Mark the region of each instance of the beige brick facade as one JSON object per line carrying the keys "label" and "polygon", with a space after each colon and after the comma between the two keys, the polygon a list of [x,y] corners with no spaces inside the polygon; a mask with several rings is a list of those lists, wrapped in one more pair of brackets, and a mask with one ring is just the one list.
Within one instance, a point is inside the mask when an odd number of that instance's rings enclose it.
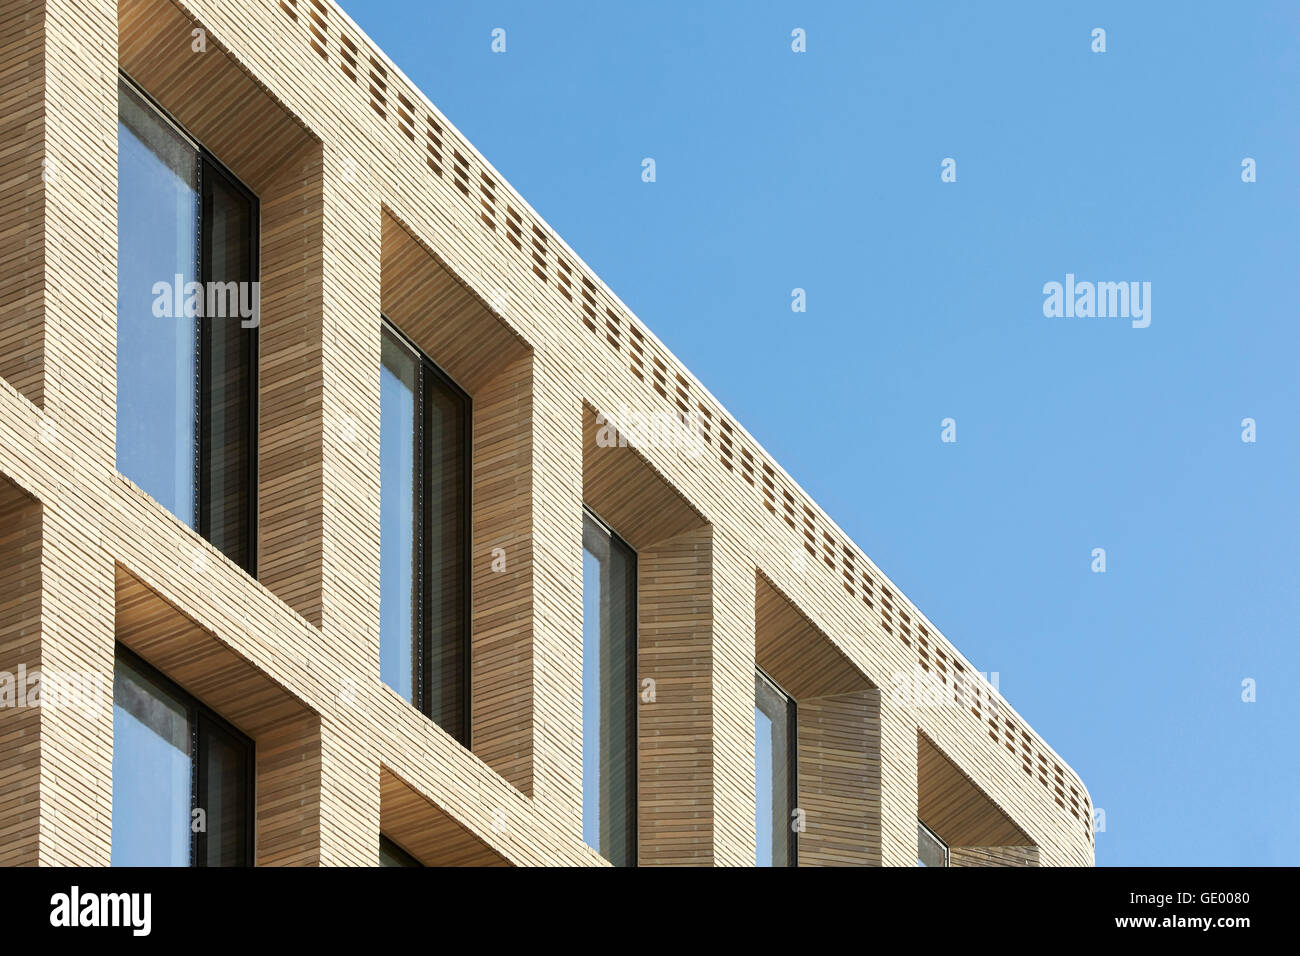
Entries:
{"label": "beige brick facade", "polygon": [[[251,737],[256,745],[256,859],[259,864],[375,865],[380,829],[429,864],[602,865],[581,840],[582,504],[591,505],[638,553],[638,676],[656,689],[638,708],[638,851],[641,864],[752,864],[754,857],[754,668],[759,665],[797,700],[801,865],[914,865],[918,815],[950,845],[953,865],[1092,865],[1092,806],[1082,782],[859,549],[333,3],[305,0],[0,0],[0,667],[111,673],[116,641],[134,650]],[[114,469],[117,78],[123,69],[259,196],[261,215],[257,580],[253,579]],[[473,396],[471,750],[463,747],[379,681],[379,387],[381,311]],[[112,820],[112,693],[96,708],[0,708],[0,864],[107,864]],[[681,418],[700,439],[692,447],[602,447],[596,415],[621,411]],[[899,696],[895,686],[920,674],[930,694]]]}

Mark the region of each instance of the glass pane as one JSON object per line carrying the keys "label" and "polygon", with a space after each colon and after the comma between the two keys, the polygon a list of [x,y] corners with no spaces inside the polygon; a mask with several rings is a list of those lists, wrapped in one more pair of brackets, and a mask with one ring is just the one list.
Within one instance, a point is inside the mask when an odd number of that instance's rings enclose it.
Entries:
{"label": "glass pane", "polygon": [[186,285],[198,281],[199,235],[198,158],[196,150],[125,84],[119,84],[117,374],[116,468],[193,528],[195,524],[196,321],[194,308],[185,306]]}
{"label": "glass pane", "polygon": [[192,776],[190,718],[187,704],[120,655],[114,664],[113,789],[111,864],[115,866],[190,866],[191,784]]}
{"label": "glass pane", "polygon": [[616,865],[635,864],[635,669],[636,640],[635,619],[636,572],[634,552],[591,517],[584,514],[583,597],[583,840]]}
{"label": "glass pane", "polygon": [[946,846],[935,834],[922,824],[918,823],[918,848],[917,865],[927,867],[946,867],[948,863]]}
{"label": "glass pane", "polygon": [[755,680],[756,810],[755,826],[756,840],[756,866],[786,866],[791,864],[794,845],[792,826],[794,768],[791,753],[791,731],[794,720],[793,704],[789,697],[761,674],[756,674]]}
{"label": "glass pane", "polygon": [[203,425],[200,484],[204,527],[200,530],[218,549],[251,572],[253,563],[252,512],[254,505],[251,464],[255,449],[253,395],[256,378],[256,328],[251,325],[261,317],[255,313],[254,208],[252,200],[206,163],[204,167],[202,237],[205,298],[202,326],[203,393],[201,415]]}
{"label": "glass pane", "polygon": [[198,841],[200,866],[251,866],[247,851],[249,819],[248,800],[251,784],[249,777],[249,748],[246,742],[232,735],[209,719],[200,717],[199,749],[201,762],[199,806],[206,811],[206,831]]}
{"label": "glass pane", "polygon": [[391,840],[381,834],[379,848],[379,866],[384,867],[423,867],[421,863]]}
{"label": "glass pane", "polygon": [[466,402],[462,394],[448,386],[436,374],[426,371],[424,393],[426,406],[425,435],[427,509],[425,535],[429,641],[425,708],[430,717],[455,738],[466,743],[465,668],[467,633],[466,598],[467,594],[466,515]]}
{"label": "glass pane", "polygon": [[417,563],[416,559],[418,502],[416,490],[416,406],[417,358],[385,329],[382,343],[380,465],[381,492],[380,639],[381,679],[410,702],[415,700],[417,637]]}

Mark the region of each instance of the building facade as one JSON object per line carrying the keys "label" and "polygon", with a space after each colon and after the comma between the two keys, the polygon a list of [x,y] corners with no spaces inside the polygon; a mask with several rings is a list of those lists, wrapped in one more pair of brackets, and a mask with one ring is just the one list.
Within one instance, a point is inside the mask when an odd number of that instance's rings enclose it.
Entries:
{"label": "building facade", "polygon": [[96,865],[1092,865],[1092,807],[1082,781],[334,3],[300,0],[0,0],[0,698],[0,863]]}

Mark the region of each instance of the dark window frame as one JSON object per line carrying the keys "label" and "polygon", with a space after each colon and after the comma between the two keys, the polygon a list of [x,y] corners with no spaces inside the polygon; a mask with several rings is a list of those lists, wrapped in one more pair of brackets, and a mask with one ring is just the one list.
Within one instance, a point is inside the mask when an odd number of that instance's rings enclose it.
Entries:
{"label": "dark window frame", "polygon": [[418,639],[413,687],[415,700],[411,703],[425,716],[437,723],[432,714],[432,669],[427,665],[433,624],[427,610],[432,604],[433,577],[427,573],[427,554],[431,543],[426,536],[426,529],[432,526],[434,502],[428,492],[426,441],[432,406],[426,399],[426,382],[429,375],[459,400],[462,420],[462,492],[464,496],[460,552],[464,573],[461,616],[462,672],[462,734],[456,738],[467,750],[472,746],[472,620],[473,598],[472,531],[473,501],[473,397],[441,368],[385,314],[381,312],[381,334],[388,333],[408,351],[416,361],[418,373],[415,394],[416,416],[415,482],[420,519],[416,530],[417,598],[416,614]]}
{"label": "dark window frame", "polygon": [[629,673],[630,728],[631,772],[629,776],[629,808],[631,817],[628,854],[632,866],[639,866],[639,825],[640,743],[639,732],[640,728],[639,621],[639,554],[598,512],[584,501],[582,510],[584,516],[589,518],[610,536],[611,542],[620,546],[630,555],[634,585],[628,599],[630,616],[633,623],[631,658]]}
{"label": "dark window frame", "polygon": [[[194,136],[136,80],[119,67],[119,79],[196,151],[197,203],[196,223],[199,240],[196,247],[196,277],[205,290],[210,279],[211,255],[210,238],[203,227],[206,176],[217,178],[250,202],[249,239],[251,282],[260,281],[260,199],[244,183]],[[247,555],[235,562],[253,577],[257,576],[259,419],[260,365],[260,310],[259,327],[244,329],[250,334],[241,336],[241,345],[249,373],[248,393],[244,398],[245,422],[250,442],[247,466],[247,505],[243,528],[247,545]],[[204,343],[209,334],[211,316],[195,316],[194,380],[195,384],[193,461],[194,467],[193,507],[197,526],[193,529],[206,540],[211,541],[211,515],[205,501],[204,487],[211,456],[211,436],[207,427],[212,393],[205,367]]]}
{"label": "dark window frame", "polygon": [[786,823],[789,834],[787,838],[787,860],[784,865],[790,867],[798,867],[798,832],[791,824],[793,812],[798,809],[798,707],[796,699],[789,693],[769,674],[756,664],[755,669],[755,676],[762,680],[787,702],[787,806]]}
{"label": "dark window frame", "polygon": [[207,782],[203,725],[210,724],[244,749],[244,761],[248,784],[245,800],[245,816],[244,853],[249,867],[255,866],[256,796],[256,742],[241,731],[198,698],[129,648],[119,642],[115,646],[115,657],[122,657],[132,666],[160,685],[176,698],[186,703],[190,732],[191,762],[191,820],[186,822],[190,832],[190,867],[206,867],[207,832],[195,833],[191,824],[193,811],[204,806]]}

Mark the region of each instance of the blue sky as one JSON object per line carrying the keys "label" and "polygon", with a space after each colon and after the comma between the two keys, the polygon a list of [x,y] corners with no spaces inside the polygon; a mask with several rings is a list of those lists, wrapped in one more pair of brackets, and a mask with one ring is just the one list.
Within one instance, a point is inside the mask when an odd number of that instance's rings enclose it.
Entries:
{"label": "blue sky", "polygon": [[[1300,570],[1296,254],[1300,247],[1300,7],[1292,3],[630,3],[344,0],[347,11],[980,670],[998,672],[1003,694],[1082,776],[1108,821],[1096,844],[1098,864],[1283,864],[1300,857],[1296,820]],[[1135,330],[1126,319],[1045,318],[1042,285],[1070,273],[1082,280],[1151,282],[1151,326]],[[792,288],[807,289],[807,313],[791,313]],[[940,421],[956,419],[957,443],[940,442]],[[807,30],[807,53],[790,52],[793,28]],[[1242,158],[1256,159],[1258,182],[1242,183]],[[957,182],[939,181],[943,158],[956,159]],[[506,29],[507,53],[490,52],[494,27]],[[1106,53],[1090,52],[1093,27],[1106,29]],[[641,182],[642,158],[656,159],[657,182]],[[1107,573],[1090,571],[1095,547],[1106,549]],[[1241,441],[1244,417],[1257,420],[1257,442]],[[1244,679],[1257,681],[1257,702],[1241,701]]]}

